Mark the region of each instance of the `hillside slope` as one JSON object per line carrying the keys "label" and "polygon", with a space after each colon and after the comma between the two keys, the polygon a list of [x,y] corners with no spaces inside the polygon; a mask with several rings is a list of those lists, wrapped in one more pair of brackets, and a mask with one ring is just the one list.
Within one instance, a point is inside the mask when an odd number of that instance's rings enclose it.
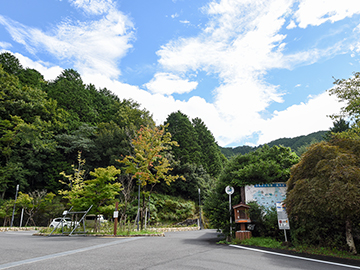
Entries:
{"label": "hillside slope", "polygon": [[[319,131],[313,133],[292,138],[281,138],[267,143],[267,145],[271,147],[275,145],[282,145],[286,147],[289,147],[299,155],[300,153],[299,151],[301,147],[306,146],[310,144],[315,141],[320,141],[324,140],[324,135],[329,131]],[[246,146],[239,146],[234,148],[230,147],[220,147],[221,152],[228,158],[240,154],[245,154],[255,150],[263,146],[261,145],[256,147]]]}

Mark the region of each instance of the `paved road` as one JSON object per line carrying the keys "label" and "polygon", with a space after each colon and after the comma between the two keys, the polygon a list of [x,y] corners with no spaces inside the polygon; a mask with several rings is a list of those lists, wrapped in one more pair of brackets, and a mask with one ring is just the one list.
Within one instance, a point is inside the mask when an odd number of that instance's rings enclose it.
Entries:
{"label": "paved road", "polygon": [[31,232],[0,232],[0,269],[63,269],[155,269],[159,270],[166,269],[212,269],[281,270],[302,269],[313,270],[360,269],[360,266],[337,265],[288,257],[241,248],[237,246],[217,245],[218,237],[214,230],[204,230],[200,231],[166,233],[166,237],[111,238],[74,236],[70,237],[49,237],[33,236]]}

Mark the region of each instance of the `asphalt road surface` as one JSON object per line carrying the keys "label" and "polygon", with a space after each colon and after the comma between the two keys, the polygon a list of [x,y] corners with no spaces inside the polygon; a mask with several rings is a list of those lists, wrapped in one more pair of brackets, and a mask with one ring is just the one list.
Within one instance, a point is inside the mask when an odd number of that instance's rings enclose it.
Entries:
{"label": "asphalt road surface", "polygon": [[165,237],[137,237],[129,238],[68,236],[53,236],[49,237],[39,236],[32,236],[33,232],[0,232],[0,269],[62,269],[160,269],[215,269],[278,270],[304,269],[309,270],[360,269],[360,263],[349,261],[336,261],[328,262],[318,258],[307,258],[242,247],[215,244],[220,239],[215,230],[195,231],[167,233]]}

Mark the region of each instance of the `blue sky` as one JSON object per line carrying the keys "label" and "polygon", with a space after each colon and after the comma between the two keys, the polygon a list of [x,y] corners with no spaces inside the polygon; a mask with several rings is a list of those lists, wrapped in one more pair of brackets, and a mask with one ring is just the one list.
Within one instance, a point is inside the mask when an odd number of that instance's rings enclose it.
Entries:
{"label": "blue sky", "polygon": [[360,1],[348,0],[196,0],[33,0],[2,1],[0,12],[0,50],[14,53],[25,67],[35,68],[49,80],[56,78],[64,68],[74,68],[80,73],[85,83],[108,88],[120,97],[135,100],[152,113],[157,124],[162,124],[170,113],[180,110],[191,118],[199,117],[204,121],[221,146],[258,145],[280,138],[304,135],[331,127],[333,122],[326,116],[338,112],[343,105],[327,93],[327,89],[332,88],[333,78],[350,78],[353,72],[359,71],[360,33]]}

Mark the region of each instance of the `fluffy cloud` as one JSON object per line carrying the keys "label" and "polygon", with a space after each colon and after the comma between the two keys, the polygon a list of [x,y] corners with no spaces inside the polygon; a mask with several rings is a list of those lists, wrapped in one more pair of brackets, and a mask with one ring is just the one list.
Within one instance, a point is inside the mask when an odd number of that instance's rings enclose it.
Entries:
{"label": "fluffy cloud", "polygon": [[[322,58],[337,54],[341,49],[341,44],[335,44],[324,49],[313,48],[308,51],[301,51],[285,55],[283,51],[286,46],[285,40],[286,36],[279,34],[286,22],[285,17],[291,15],[294,2],[290,0],[258,1],[235,1],[223,0],[210,2],[202,11],[211,18],[208,24],[198,36],[173,40],[164,45],[157,53],[160,58],[159,62],[165,70],[186,73],[193,73],[199,71],[216,74],[220,78],[221,84],[214,91],[215,100],[213,104],[201,103],[190,110],[189,116],[198,116],[204,119],[209,118],[207,124],[222,145],[241,141],[245,138],[259,133],[259,143],[267,142],[280,136],[296,136],[313,132],[322,129],[328,129],[331,125],[331,120],[325,116],[336,112],[340,107],[335,101],[326,94],[317,97],[311,98],[305,103],[294,105],[282,112],[274,112],[269,120],[264,120],[260,114],[273,102],[283,103],[284,97],[276,85],[271,85],[263,79],[268,70],[276,68],[284,68],[291,69],[298,65],[311,64]],[[311,1],[303,1],[295,15],[302,28],[306,23],[302,12]],[[290,30],[297,26],[292,19],[286,27]],[[212,118],[206,117],[205,107],[212,112]],[[322,13],[321,9],[315,9],[320,17]],[[335,16],[330,20],[341,19]],[[204,109],[198,109],[204,105]]]}
{"label": "fluffy cloud", "polygon": [[196,88],[198,84],[197,82],[189,82],[189,80],[184,80],[182,79],[178,76],[173,74],[167,73],[157,73],[154,77],[150,82],[145,84],[145,87],[153,93],[156,94],[170,95],[174,93],[181,94],[190,92]]}
{"label": "fluffy cloud", "polygon": [[[302,103],[291,106],[282,112],[275,111],[272,118],[268,120],[262,125],[262,128],[258,143],[263,144],[279,138],[279,133],[284,137],[295,137],[301,135],[306,135],[315,131],[324,130],[328,130],[332,125],[332,120],[327,116],[339,111],[343,104],[338,101],[334,96],[331,96],[326,92],[314,97],[309,97],[309,99],[306,103]],[[299,135],[299,126],[303,133]]]}
{"label": "fluffy cloud", "polygon": [[294,16],[300,28],[305,28],[310,25],[318,26],[328,21],[332,23],[343,19],[347,17],[351,17],[352,15],[360,13],[360,1],[346,0],[339,1],[337,0],[303,0],[299,2],[299,7]]}

